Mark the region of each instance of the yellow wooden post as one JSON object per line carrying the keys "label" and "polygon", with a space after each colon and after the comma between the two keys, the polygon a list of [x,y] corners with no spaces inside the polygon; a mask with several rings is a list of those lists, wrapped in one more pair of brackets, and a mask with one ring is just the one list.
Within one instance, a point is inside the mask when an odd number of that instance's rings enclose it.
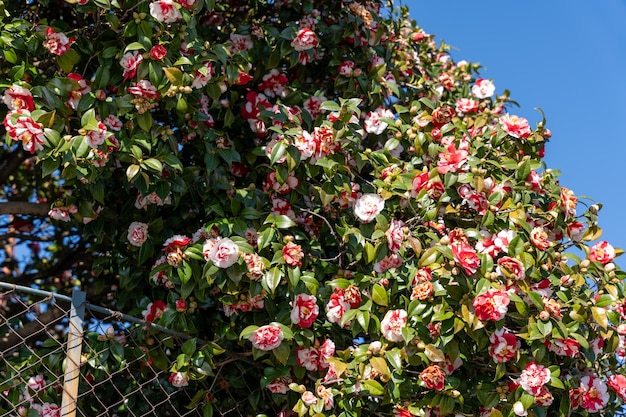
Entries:
{"label": "yellow wooden post", "polygon": [[86,297],[86,293],[78,290],[74,290],[72,296],[66,358],[61,409],[61,417],[75,417],[77,410],[77,402],[80,374],[80,369],[82,346],[84,313]]}

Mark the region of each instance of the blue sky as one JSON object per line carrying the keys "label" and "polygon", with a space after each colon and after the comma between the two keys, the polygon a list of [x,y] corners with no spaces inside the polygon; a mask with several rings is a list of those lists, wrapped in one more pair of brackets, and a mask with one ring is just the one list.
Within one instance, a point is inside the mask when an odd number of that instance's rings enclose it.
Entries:
{"label": "blue sky", "polygon": [[[451,53],[454,59],[478,62],[483,66],[481,76],[494,80],[497,94],[509,89],[512,99],[520,104],[519,108],[509,108],[510,113],[526,117],[533,127],[542,117],[534,108],[539,107],[544,111],[552,137],[546,148],[545,162],[549,168],[561,170],[560,182],[580,196],[588,196],[602,205],[599,222],[604,231],[602,238],[616,247],[626,248],[626,0],[583,1],[579,0],[540,0],[482,1],[448,0],[444,2],[419,0],[405,0],[412,18],[428,33],[436,35],[436,42],[444,41],[453,47]],[[624,269],[626,261],[625,254],[618,262]],[[579,204],[579,214],[584,211]]]}

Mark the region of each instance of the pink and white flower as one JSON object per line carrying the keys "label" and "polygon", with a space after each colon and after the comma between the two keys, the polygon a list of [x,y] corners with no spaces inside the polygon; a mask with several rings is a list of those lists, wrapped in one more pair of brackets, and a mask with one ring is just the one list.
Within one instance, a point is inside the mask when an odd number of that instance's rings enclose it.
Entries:
{"label": "pink and white flower", "polygon": [[173,0],[156,0],[149,5],[149,9],[150,13],[157,21],[165,23],[173,23],[183,18],[179,10],[180,6],[176,4]]}
{"label": "pink and white flower", "polygon": [[306,111],[308,111],[312,118],[315,119],[324,111],[320,108],[323,102],[327,100],[325,96],[311,96],[304,101],[303,106]]}
{"label": "pink and white flower", "polygon": [[230,36],[230,44],[229,51],[233,54],[243,51],[251,50],[254,46],[251,36],[232,33]]}
{"label": "pink and white flower", "polygon": [[284,377],[276,378],[269,383],[266,387],[268,390],[274,394],[285,394],[290,391],[289,384],[293,383],[293,378],[287,376]]}
{"label": "pink and white flower", "polygon": [[287,77],[276,68],[270,70],[268,74],[264,75],[261,82],[258,87],[259,90],[263,92],[266,96],[271,97],[285,97],[286,95],[285,87],[288,81]]}
{"label": "pink and white flower", "polygon": [[135,77],[139,65],[143,60],[143,55],[136,51],[132,51],[134,52],[129,52],[123,55],[119,62],[123,69],[123,79],[125,80],[130,79]]}
{"label": "pink and white flower", "polygon": [[365,117],[364,126],[366,132],[378,135],[382,134],[388,126],[387,122],[380,120],[383,118],[392,119],[393,121],[394,116],[392,111],[382,106],[376,109],[376,110],[368,112]]}
{"label": "pink and white flower", "polygon": [[525,278],[525,269],[523,263],[517,259],[506,256],[499,259],[498,258],[496,272],[500,276],[502,276],[508,279],[512,279],[517,281]]}
{"label": "pink and white flower", "polygon": [[5,90],[3,94],[3,100],[5,104],[11,110],[24,110],[31,111],[35,110],[35,106],[32,94],[29,90],[23,87],[17,85],[13,85]]}
{"label": "pink and white flower", "polygon": [[622,401],[626,401],[626,376],[619,374],[614,374],[609,377],[607,381],[609,387],[615,391]]}
{"label": "pink and white flower", "polygon": [[380,324],[381,330],[381,334],[388,340],[392,342],[399,342],[404,340],[404,336],[402,334],[402,329],[406,326],[408,314],[405,309],[399,309],[395,310],[391,310],[386,313]]}
{"label": "pink and white flower", "polygon": [[510,302],[510,298],[507,292],[502,291],[491,288],[486,293],[476,296],[473,301],[473,306],[477,317],[483,321],[498,321],[505,317],[508,310],[508,306]]}
{"label": "pink and white flower", "polygon": [[355,214],[360,221],[364,223],[367,223],[375,219],[377,215],[381,213],[384,208],[385,203],[383,199],[376,194],[368,193],[364,194],[358,198],[355,204],[354,210]]}
{"label": "pink and white flower", "polygon": [[44,375],[40,374],[28,378],[30,379],[27,382],[28,387],[35,391],[39,391],[45,388],[46,384]]}
{"label": "pink and white flower", "polygon": [[538,395],[541,391],[544,385],[550,382],[551,377],[550,370],[547,368],[534,362],[529,362],[517,380],[520,385],[525,391],[533,395]]}
{"label": "pink and white flower", "polygon": [[603,409],[608,403],[609,399],[609,395],[607,391],[607,384],[599,378],[593,375],[586,375],[581,378],[579,390],[580,390],[580,401],[579,405],[587,411],[591,413],[596,413]]}
{"label": "pink and white flower", "polygon": [[490,342],[489,351],[490,355],[495,362],[503,363],[514,359],[520,346],[520,343],[515,335],[503,328],[495,331],[489,338]]}
{"label": "pink and white flower", "polygon": [[284,335],[280,327],[272,324],[260,327],[256,330],[250,335],[249,339],[252,343],[253,347],[262,350],[267,351],[272,350],[278,347],[281,343],[284,337]]}
{"label": "pink and white flower", "polygon": [[298,52],[307,51],[318,46],[319,40],[315,32],[308,28],[301,28],[298,32],[296,36],[291,42],[291,46]]}
{"label": "pink and white flower", "polygon": [[480,78],[476,81],[471,91],[472,95],[480,99],[488,98],[492,96],[495,92],[495,85],[489,80]]}
{"label": "pink and white flower", "polygon": [[342,294],[337,292],[333,292],[328,303],[326,315],[329,322],[336,323],[341,325],[342,319],[344,315],[351,307],[349,303]]}
{"label": "pink and white flower", "polygon": [[319,370],[319,354],[318,350],[314,347],[305,347],[301,346],[296,348],[296,362],[299,366],[303,367],[309,371],[315,372]]}
{"label": "pink and white flower", "polygon": [[598,262],[602,264],[606,264],[612,261],[616,256],[615,248],[606,241],[600,241],[593,245],[590,251],[589,256],[589,260],[593,262]]}
{"label": "pink and white flower", "polygon": [[393,219],[390,224],[389,228],[386,232],[387,242],[389,250],[393,253],[397,253],[399,251],[404,240],[404,233],[406,228],[404,222],[401,220]]}
{"label": "pink and white flower", "polygon": [[48,27],[46,31],[46,39],[44,42],[44,47],[50,51],[51,53],[56,55],[61,56],[68,52],[70,50],[71,44],[75,42],[75,38],[68,38],[65,34],[61,32],[57,32],[52,28]]}
{"label": "pink and white flower", "polygon": [[319,314],[319,308],[316,297],[308,294],[298,294],[294,300],[293,307],[290,317],[293,323],[303,328],[310,328],[318,316]]}
{"label": "pink and white flower", "polygon": [[185,372],[172,372],[169,377],[168,380],[173,386],[178,388],[188,386],[189,382],[189,375]]}
{"label": "pink and white flower", "polygon": [[532,132],[531,131],[528,120],[522,117],[514,115],[505,114],[500,117],[499,121],[502,129],[510,135],[516,138],[528,138]]}
{"label": "pink and white flower", "polygon": [[228,268],[237,262],[239,258],[239,248],[230,238],[223,238],[215,241],[214,243],[208,252],[204,252],[205,259],[212,261],[214,265],[220,268]]}
{"label": "pink and white flower", "polygon": [[43,149],[44,139],[44,133],[43,126],[34,120],[31,116],[29,111],[21,109],[19,110],[13,110],[8,113],[3,121],[8,135],[12,140],[22,142],[23,149],[33,154]]}
{"label": "pink and white flower", "polygon": [[390,269],[397,268],[403,264],[403,258],[399,255],[395,253],[385,257],[375,264],[373,268],[377,273],[382,273]]}
{"label": "pink and white flower", "polygon": [[135,221],[129,225],[127,237],[130,244],[134,246],[141,247],[147,239],[148,235],[148,225],[145,223]]}

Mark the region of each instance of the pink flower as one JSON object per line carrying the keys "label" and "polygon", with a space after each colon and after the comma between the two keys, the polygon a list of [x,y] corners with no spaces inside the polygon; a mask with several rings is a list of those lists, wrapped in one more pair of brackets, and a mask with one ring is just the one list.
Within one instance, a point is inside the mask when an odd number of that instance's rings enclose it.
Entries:
{"label": "pink flower", "polygon": [[315,372],[319,370],[319,352],[316,348],[312,347],[310,348],[301,346],[296,348],[296,361],[299,366],[303,367],[309,371]]}
{"label": "pink flower", "polygon": [[615,391],[618,396],[623,400],[621,401],[626,401],[626,376],[618,374],[614,374],[609,377],[607,381],[609,387]]}
{"label": "pink flower", "polygon": [[489,98],[494,94],[495,90],[495,86],[490,80],[482,79],[483,78],[476,80],[475,84],[472,88],[472,95],[480,99]]}
{"label": "pink flower", "polygon": [[302,401],[306,407],[311,406],[316,405],[318,400],[314,393],[310,391],[305,391],[301,396]]}
{"label": "pink flower", "polygon": [[364,194],[358,198],[355,204],[354,210],[355,214],[360,221],[364,223],[367,223],[375,219],[378,214],[383,210],[385,203],[383,199],[376,194],[368,193],[369,194]]}
{"label": "pink flower", "polygon": [[487,320],[496,321],[501,320],[507,313],[510,300],[508,293],[491,288],[486,293],[476,296],[473,301],[473,305],[476,315],[480,320],[487,321]]}
{"label": "pink flower", "polygon": [[496,271],[498,275],[502,276],[508,279],[521,280],[525,278],[525,269],[522,261],[506,256],[499,259],[498,258]]}
{"label": "pink flower", "polygon": [[51,209],[48,213],[49,217],[54,220],[64,221],[65,222],[69,222],[71,219],[69,211],[65,209],[58,207],[56,207]]}
{"label": "pink flower", "polygon": [[510,135],[516,138],[528,138],[531,133],[528,120],[524,118],[513,115],[505,114],[500,117],[499,121],[502,127],[502,129]]}
{"label": "pink flower", "polygon": [[124,54],[120,60],[120,64],[124,70],[123,75],[124,81],[135,77],[139,65],[143,60],[143,56],[138,51],[129,52]]}
{"label": "pink flower", "polygon": [[164,242],[163,246],[163,250],[166,252],[175,251],[173,250],[184,248],[190,244],[192,240],[188,237],[183,235],[174,235],[169,238]]}
{"label": "pink flower", "polygon": [[337,292],[332,293],[329,302],[327,306],[327,311],[326,315],[329,322],[334,323],[341,324],[342,319],[344,314],[351,308],[350,304],[346,300],[343,295]]}
{"label": "pink flower", "polygon": [[465,114],[468,113],[473,113],[478,111],[478,102],[472,99],[466,98],[461,98],[456,101],[455,106],[456,112]]}
{"label": "pink flower", "polygon": [[42,125],[36,122],[31,116],[29,111],[20,109],[21,110],[13,110],[8,113],[3,121],[8,135],[13,141],[21,141],[23,149],[33,154],[43,149],[44,139],[44,133]]}
{"label": "pink flower", "polygon": [[46,402],[40,405],[34,404],[30,407],[38,411],[40,417],[60,417],[61,410],[59,406],[55,404]]}
{"label": "pink flower", "polygon": [[301,261],[304,256],[301,246],[296,244],[292,242],[289,242],[283,247],[282,251],[284,262],[293,267],[300,266],[302,265],[302,261]]}
{"label": "pink flower", "polygon": [[281,343],[284,337],[283,333],[280,327],[271,324],[260,327],[251,334],[249,339],[252,343],[253,347],[261,350],[268,351],[278,347]]}
{"label": "pink flower", "polygon": [[443,370],[437,365],[431,365],[426,368],[420,373],[419,377],[424,383],[428,389],[433,389],[439,391],[443,390],[445,386],[445,374]]}
{"label": "pink flower", "polygon": [[163,313],[167,308],[167,304],[163,301],[157,300],[149,304],[142,313],[146,322],[151,323],[156,319],[160,318]]}
{"label": "pink flower", "polygon": [[153,100],[159,99],[159,94],[156,88],[150,81],[146,80],[141,80],[138,82],[133,84],[132,86],[128,88],[128,92],[138,97],[144,97]]}
{"label": "pink flower", "polygon": [[3,96],[3,100],[4,102],[10,110],[24,110],[31,111],[35,110],[35,106],[32,94],[29,90],[17,85],[13,85],[5,90]]}
{"label": "pink flower", "polygon": [[262,81],[257,88],[267,96],[270,97],[286,97],[285,87],[288,81],[287,77],[277,69],[273,68],[275,69],[271,69],[269,73],[263,76]]}
{"label": "pink flower", "polygon": [[85,138],[89,146],[94,149],[103,144],[108,136],[106,126],[103,122],[98,122],[97,127],[88,131],[85,136]]}
{"label": "pink flower", "polygon": [[166,57],[167,53],[167,49],[162,45],[154,45],[150,50],[149,54],[151,59],[158,61],[161,60]]}
{"label": "pink flower", "polygon": [[83,96],[91,91],[91,89],[86,80],[79,74],[73,73],[67,74],[67,78],[72,80],[78,85],[77,89],[69,91],[68,94],[69,97],[67,102],[65,104],[72,109],[76,111],[78,104]]}
{"label": "pink flower", "polygon": [[320,107],[323,102],[326,101],[326,97],[322,96],[312,96],[304,101],[303,105],[304,109],[310,113],[312,118],[315,119],[324,111]]}
{"label": "pink flower", "polygon": [[386,232],[387,242],[389,249],[392,253],[396,253],[399,251],[402,244],[404,240],[404,236],[405,226],[404,222],[400,220],[393,219],[390,224],[389,228]]}
{"label": "pink flower", "polygon": [[395,310],[388,310],[380,324],[381,330],[381,334],[388,340],[392,342],[399,342],[404,340],[404,336],[402,334],[402,330],[406,325],[408,313],[403,309],[399,309]]}
{"label": "pink flower", "polygon": [[44,42],[44,47],[50,51],[51,53],[56,55],[61,56],[68,52],[72,44],[76,40],[73,38],[68,38],[64,33],[60,32],[55,32],[53,28],[48,27],[46,31],[46,39]]}
{"label": "pink flower", "polygon": [[544,250],[548,249],[551,245],[551,243],[548,239],[548,235],[543,227],[536,227],[531,230],[530,239],[533,244],[536,248],[540,250]]}
{"label": "pink flower", "polygon": [[195,71],[194,78],[191,84],[191,87],[199,89],[205,87],[212,78],[214,73],[213,63],[209,61],[205,61],[199,69]]}
{"label": "pink flower", "polygon": [[500,329],[495,331],[489,338],[490,341],[489,352],[493,360],[501,363],[509,361],[515,358],[517,351],[519,348],[520,344],[515,335],[504,329]]}
{"label": "pink flower", "polygon": [[130,244],[134,246],[141,247],[147,239],[148,235],[148,224],[134,221],[129,225],[127,237]]}
{"label": "pink flower", "polygon": [[119,118],[112,114],[111,114],[103,121],[105,125],[111,129],[111,130],[118,131],[123,127],[123,123],[122,122]]}
{"label": "pink flower", "polygon": [[446,147],[445,151],[439,153],[439,159],[437,163],[437,167],[439,175],[443,175],[449,172],[457,172],[463,168],[467,161],[469,154],[468,150],[461,147],[457,149],[455,144],[451,143]]}
{"label": "pink flower", "polygon": [[352,61],[344,61],[339,65],[338,70],[339,75],[346,77],[350,77],[353,76],[355,67],[355,63]]}
{"label": "pink flower", "polygon": [[291,45],[295,50],[299,52],[308,50],[314,48],[318,46],[319,42],[317,35],[311,29],[307,28],[301,28],[298,32],[295,38],[291,41]]}
{"label": "pink flower", "polygon": [[176,5],[173,0],[159,0],[152,2],[149,6],[150,14],[158,21],[165,23],[172,23],[182,19],[182,16]]}
{"label": "pink flower", "polygon": [[229,48],[231,54],[234,54],[243,51],[251,50],[254,46],[251,36],[232,33],[230,36],[230,42],[231,44]]}
{"label": "pink flower", "polygon": [[290,317],[293,323],[303,328],[309,328],[319,315],[319,307],[316,303],[317,300],[315,296],[304,294],[298,294],[295,299]]}
{"label": "pink flower", "polygon": [[557,354],[557,355],[566,356],[573,358],[577,356],[579,352],[580,348],[580,343],[572,338],[553,338],[555,339],[545,341],[546,347],[551,351]]}
{"label": "pink flower", "polygon": [[46,386],[45,378],[43,374],[38,374],[38,375],[30,377],[27,383],[28,387],[35,391],[43,390]]}
{"label": "pink flower", "polygon": [[289,384],[293,382],[293,378],[287,376],[284,377],[276,378],[269,383],[266,387],[269,391],[275,394],[285,394],[290,391]]}
{"label": "pink flower", "polygon": [[196,2],[196,0],[175,0],[176,2],[177,3],[186,8],[189,9],[193,8]]}
{"label": "pink flower", "polygon": [[539,365],[533,362],[529,362],[521,374],[517,381],[525,391],[533,395],[538,395],[545,384],[550,382],[551,377],[549,369],[541,365]]}
{"label": "pink flower", "polygon": [[188,386],[189,381],[189,377],[187,373],[188,372],[172,372],[169,377],[168,380],[173,386],[178,388]]}
{"label": "pink flower", "polygon": [[376,272],[381,273],[393,268],[396,268],[402,265],[403,261],[403,258],[397,254],[392,254],[386,257],[385,257],[375,264],[373,268]]}
{"label": "pink flower", "polygon": [[382,134],[386,129],[388,127],[388,123],[381,120],[383,118],[392,119],[393,121],[394,116],[392,111],[382,106],[376,109],[376,110],[368,112],[365,117],[364,123],[364,127],[366,132],[378,135]]}
{"label": "pink flower", "polygon": [[570,223],[569,223],[567,228],[566,233],[569,239],[573,241],[578,242],[582,241],[585,231],[585,226],[579,222],[575,221]]}
{"label": "pink flower", "polygon": [[598,262],[604,264],[611,262],[615,258],[616,254],[614,248],[606,241],[600,241],[593,245],[590,251],[589,260],[593,262]]}
{"label": "pink flower", "polygon": [[595,413],[603,409],[608,404],[609,396],[606,384],[599,378],[593,375],[586,375],[581,378],[579,390],[581,391],[580,404],[584,409],[591,413]]}
{"label": "pink flower", "polygon": [[237,262],[239,258],[239,248],[233,241],[228,238],[223,238],[216,241],[209,251],[205,253],[205,258],[213,262],[214,265],[220,268],[228,268]]}
{"label": "pink flower", "polygon": [[477,271],[480,266],[480,261],[473,247],[469,245],[466,237],[460,232],[459,234],[459,229],[457,229],[449,234],[450,242],[450,246],[455,260],[463,269],[467,275],[472,275]]}

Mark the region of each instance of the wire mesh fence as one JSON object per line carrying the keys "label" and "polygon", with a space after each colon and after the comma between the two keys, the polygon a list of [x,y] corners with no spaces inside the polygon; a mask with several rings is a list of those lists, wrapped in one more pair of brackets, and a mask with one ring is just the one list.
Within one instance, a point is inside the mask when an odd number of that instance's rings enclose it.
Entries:
{"label": "wire mesh fence", "polygon": [[[5,283],[0,290],[0,417],[9,416],[47,417],[64,416],[133,416],[245,416],[259,402],[258,376],[255,381],[248,381],[249,369],[255,366],[252,358],[226,353],[220,356],[220,362],[187,357],[185,353],[185,343],[195,343],[184,336],[136,318],[89,304],[83,301],[76,305],[76,299],[17,287],[8,288]],[[185,373],[174,372],[182,360],[190,363]],[[79,331],[71,332],[75,324]]]}

